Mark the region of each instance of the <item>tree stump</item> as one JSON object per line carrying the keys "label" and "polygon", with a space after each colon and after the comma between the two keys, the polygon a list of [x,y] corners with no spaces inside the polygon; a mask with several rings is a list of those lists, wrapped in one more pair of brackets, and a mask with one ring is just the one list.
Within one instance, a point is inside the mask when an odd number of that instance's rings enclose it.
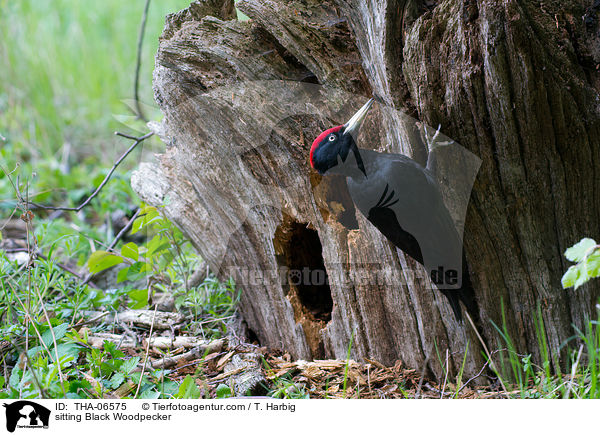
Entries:
{"label": "tree stump", "polygon": [[155,163],[143,163],[133,177],[132,186],[148,204],[163,205],[164,214],[181,228],[216,274],[222,278],[233,276],[242,292],[240,310],[250,330],[262,345],[283,349],[302,359],[345,358],[350,344],[352,359],[371,358],[390,365],[399,359],[409,366],[443,378],[447,357],[450,374],[464,363],[465,377],[477,374],[485,363],[480,342],[467,322],[457,324],[446,301],[418,272],[421,267],[394,247],[354,207],[341,178],[319,176],[308,164],[311,141],[324,129],[344,123],[366,98],[376,94],[381,104],[371,117],[367,144],[361,134],[359,147],[405,154],[424,164],[428,153],[416,124],[405,121],[408,115],[441,129],[482,161],[467,211],[464,238],[467,264],[477,297],[481,334],[491,349],[506,347],[493,325],[504,325],[518,352],[542,359],[535,318],[539,311],[554,364],[565,362],[559,348],[594,311],[600,292],[596,282],[572,292],[561,289],[560,278],[568,266],[561,254],[584,235],[597,236],[600,212],[599,74],[598,19],[592,1],[534,2],[511,0],[388,1],[384,0],[242,0],[236,6],[252,19],[238,22],[232,0],[206,0],[192,3],[187,10],[168,16],[156,58],[153,90],[165,119],[155,129],[167,146]]}

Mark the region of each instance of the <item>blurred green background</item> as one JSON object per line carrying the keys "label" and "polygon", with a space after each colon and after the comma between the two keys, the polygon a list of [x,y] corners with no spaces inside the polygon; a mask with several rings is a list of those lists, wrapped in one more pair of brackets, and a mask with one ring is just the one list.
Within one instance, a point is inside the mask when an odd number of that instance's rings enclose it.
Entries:
{"label": "blurred green background", "polygon": [[[137,134],[145,129],[144,123],[133,119],[133,113],[123,100],[132,100],[138,36],[145,0],[124,1],[120,0],[89,1],[71,0],[0,0],[0,136],[0,164],[10,172],[18,162],[21,178],[30,178],[32,191],[39,194],[34,200],[66,201],[66,191],[90,188],[90,180],[104,170],[97,167],[108,166],[132,143],[112,134],[117,130]],[[140,101],[154,107],[152,93],[152,73],[158,41],[166,15],[187,7],[189,0],[158,0],[150,3],[144,42],[140,80]],[[0,170],[0,199],[4,205],[0,210],[12,209],[12,188]],[[159,120],[160,112],[146,108],[146,117]],[[127,162],[130,169],[136,162],[135,156]]]}

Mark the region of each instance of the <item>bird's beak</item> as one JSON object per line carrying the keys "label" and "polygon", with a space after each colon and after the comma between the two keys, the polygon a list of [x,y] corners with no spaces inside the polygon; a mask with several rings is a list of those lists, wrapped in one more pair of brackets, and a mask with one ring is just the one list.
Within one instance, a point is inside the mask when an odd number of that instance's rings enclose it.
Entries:
{"label": "bird's beak", "polygon": [[344,134],[349,134],[356,138],[363,122],[367,115],[368,111],[373,103],[374,99],[372,98],[360,109],[355,113],[352,117],[344,126]]}

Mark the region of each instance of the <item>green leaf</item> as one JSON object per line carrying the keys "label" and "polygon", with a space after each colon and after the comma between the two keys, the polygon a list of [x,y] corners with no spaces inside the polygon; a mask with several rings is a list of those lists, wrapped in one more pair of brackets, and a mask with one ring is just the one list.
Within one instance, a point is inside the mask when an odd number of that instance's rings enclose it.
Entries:
{"label": "green leaf", "polygon": [[116,372],[112,377],[109,384],[110,388],[115,389],[116,389],[123,383],[125,379],[125,375],[121,372]]}
{"label": "green leaf", "polygon": [[134,309],[138,309],[142,308],[146,306],[148,302],[148,289],[134,289],[127,293],[132,302],[128,308]]}
{"label": "green leaf", "polygon": [[564,288],[574,287],[575,290],[587,282],[591,278],[586,269],[585,263],[578,263],[577,265],[571,266],[563,276],[561,282]]}
{"label": "green leaf", "polygon": [[91,388],[91,383],[88,381],[84,379],[75,379],[70,382],[69,389],[70,393],[76,393],[80,390],[85,390]]}
{"label": "green leaf", "polygon": [[121,255],[134,261],[138,261],[139,255],[139,250],[138,246],[134,243],[130,242],[126,244],[121,248]]}
{"label": "green leaf", "polygon": [[158,391],[152,389],[148,389],[144,391],[139,395],[139,399],[153,400],[159,398],[161,393]]}
{"label": "green leaf", "polygon": [[141,209],[140,213],[140,217],[136,218],[133,224],[131,233],[133,234],[137,232],[152,223],[156,219],[160,219],[160,215],[155,207],[150,206],[146,206]]}
{"label": "green leaf", "polygon": [[232,393],[230,387],[225,384],[221,384],[217,386],[216,391],[217,398],[223,398],[232,397]]}
{"label": "green leaf", "polygon": [[0,389],[3,388],[3,387],[5,383],[5,378],[2,376],[0,376]]}
{"label": "green leaf", "polygon": [[113,358],[121,358],[125,356],[125,355],[121,350],[117,348],[117,344],[110,341],[104,340],[103,343],[103,347],[104,351],[109,353],[112,357]]}
{"label": "green leaf", "polygon": [[123,262],[122,258],[118,256],[105,251],[96,251],[92,253],[88,261],[88,266],[90,273],[97,273],[104,270],[114,266]]}
{"label": "green leaf", "polygon": [[592,254],[587,257],[585,264],[587,270],[587,274],[591,277],[596,278],[600,276],[600,250],[596,249]]}
{"label": "green leaf", "polygon": [[54,332],[54,335],[57,341],[58,341],[63,338],[66,334],[66,332],[70,329],[70,325],[67,323],[63,323],[53,328]]}
{"label": "green leaf", "polygon": [[127,281],[127,277],[130,267],[126,267],[118,271],[117,278],[117,283],[121,283],[125,281]]}
{"label": "green leaf", "polygon": [[[56,352],[57,352],[61,361],[65,358],[72,358],[72,360],[76,360],[79,356],[79,354],[82,348],[83,347],[76,343],[62,343],[57,346]],[[54,351],[52,351],[53,358],[55,355]]]}
{"label": "green leaf", "polygon": [[561,282],[562,285],[564,289],[566,289],[574,286],[580,274],[579,268],[576,266],[571,266],[563,276]]}
{"label": "green leaf", "polygon": [[162,391],[163,391],[165,396],[168,397],[173,396],[173,397],[177,394],[179,387],[179,385],[175,382],[167,378],[157,387]]}
{"label": "green leaf", "polygon": [[589,238],[585,238],[573,246],[567,249],[564,254],[567,259],[573,262],[579,262],[583,260],[585,255],[597,244],[595,240]]}
{"label": "green leaf", "polygon": [[574,284],[574,289],[576,290],[585,283],[591,279],[591,278],[586,272],[581,270],[584,266],[581,264],[577,265],[580,269],[580,274]]}
{"label": "green leaf", "polygon": [[155,254],[159,254],[161,251],[168,250],[171,246],[171,242],[160,235],[155,235],[147,244],[147,257],[151,257]]}
{"label": "green leaf", "polygon": [[128,281],[135,281],[143,278],[147,276],[147,274],[152,272],[152,266],[144,262],[136,262],[128,268],[127,277]]}
{"label": "green leaf", "polygon": [[21,377],[23,374],[21,370],[20,370],[18,366],[14,367],[9,378],[9,385],[13,388],[17,390],[19,390],[20,385]]}
{"label": "green leaf", "polygon": [[140,357],[134,357],[130,359],[125,361],[122,365],[119,370],[123,373],[126,374],[130,374],[137,366],[140,360]]}
{"label": "green leaf", "polygon": [[197,399],[201,397],[201,391],[195,383],[194,379],[188,374],[181,384],[178,391],[177,398],[186,399]]}

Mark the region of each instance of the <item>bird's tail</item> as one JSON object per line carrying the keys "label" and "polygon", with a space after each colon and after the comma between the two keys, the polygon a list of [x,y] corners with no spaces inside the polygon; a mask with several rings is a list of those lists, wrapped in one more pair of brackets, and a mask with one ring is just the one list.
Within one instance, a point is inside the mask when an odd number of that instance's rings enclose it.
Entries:
{"label": "bird's tail", "polygon": [[457,321],[462,323],[463,319],[460,304],[461,297],[460,299],[459,293],[463,290],[456,290],[440,289],[441,292],[446,296]]}
{"label": "bird's tail", "polygon": [[471,317],[478,326],[479,324],[479,311],[475,296],[475,293],[469,276],[464,257],[463,259],[463,264],[462,285],[460,289],[453,290],[451,289],[441,289],[441,292],[446,296],[457,321],[461,323],[463,322],[463,318],[461,310],[460,302],[462,302]]}

